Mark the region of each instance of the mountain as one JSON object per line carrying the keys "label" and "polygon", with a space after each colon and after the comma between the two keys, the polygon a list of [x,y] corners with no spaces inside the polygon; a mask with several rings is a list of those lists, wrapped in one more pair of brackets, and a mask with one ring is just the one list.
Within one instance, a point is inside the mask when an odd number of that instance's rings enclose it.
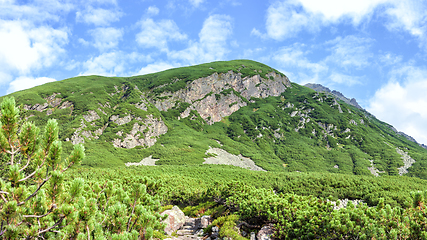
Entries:
{"label": "mountain", "polygon": [[[372,117],[376,117],[370,113],[365,110],[358,104],[355,98],[350,99],[346,97],[341,93],[335,90],[332,90],[332,91],[328,88],[320,84],[317,84],[309,83],[304,85],[304,86],[312,89],[318,92],[322,92],[328,94],[329,94],[339,100],[341,100],[348,104],[355,106],[357,108],[362,109],[369,115]],[[399,131],[392,126],[390,126],[391,131],[392,130],[396,133],[415,143],[424,148],[427,149],[427,146],[419,143],[412,137],[403,132]]]}
{"label": "mountain", "polygon": [[327,93],[325,94],[330,94],[336,98],[348,104],[360,109],[363,109],[357,102],[355,98],[350,99],[344,96],[341,92],[334,90],[331,91],[330,89],[319,84],[307,83],[309,84],[305,84],[304,86],[312,89],[318,92]]}
{"label": "mountain", "polygon": [[248,60],[236,60],[224,62],[215,62],[188,67],[172,69],[152,74],[129,77],[82,76],[46,84],[11,94],[21,106],[22,116],[43,126],[49,118],[56,118],[61,125],[60,138],[63,142],[64,153],[68,153],[75,143],[84,143],[87,156],[82,165],[93,167],[108,167],[143,164],[160,165],[196,165],[206,163],[218,163],[236,165],[250,169],[283,172],[326,172],[365,175],[402,175],[427,178],[427,150],[392,130],[392,126],[379,120],[365,112],[354,99],[348,100],[341,93],[327,89],[317,92],[307,87],[293,83],[282,73],[266,65]]}

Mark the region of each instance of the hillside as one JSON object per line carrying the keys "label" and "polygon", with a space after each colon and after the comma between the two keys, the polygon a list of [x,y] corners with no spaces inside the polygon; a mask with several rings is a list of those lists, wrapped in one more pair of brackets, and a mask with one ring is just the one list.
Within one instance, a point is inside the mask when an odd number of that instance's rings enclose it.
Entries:
{"label": "hillside", "polygon": [[[427,179],[427,150],[393,130],[391,126],[378,120],[351,103],[291,82],[285,75],[263,64],[247,60],[236,60],[225,62],[216,62],[181,68],[141,76],[121,77],[83,76],[46,84],[12,94],[25,111],[22,115],[39,125],[44,125],[49,118],[57,118],[60,125],[60,139],[64,142],[65,154],[71,151],[73,144],[84,143],[87,156],[83,162],[83,166],[100,167],[124,166],[128,162],[137,163],[142,160],[157,165],[199,165],[210,159],[226,158],[229,164],[244,160],[263,170],[279,172],[324,172],[363,175],[405,175]],[[241,167],[250,168],[248,164]]]}

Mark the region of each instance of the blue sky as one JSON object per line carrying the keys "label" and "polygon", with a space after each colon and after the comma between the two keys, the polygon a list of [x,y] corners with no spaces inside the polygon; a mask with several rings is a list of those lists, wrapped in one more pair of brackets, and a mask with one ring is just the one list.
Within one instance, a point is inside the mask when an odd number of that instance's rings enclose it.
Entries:
{"label": "blue sky", "polygon": [[107,0],[64,1],[42,0],[28,1],[0,0],[0,96],[44,83],[82,75],[129,76],[150,73],[172,68],[220,60],[249,59],[264,63],[284,73],[294,82],[302,84],[309,83],[319,83],[341,92],[348,97],[357,99],[360,105],[382,120],[393,125],[398,129],[414,137],[421,143],[427,143],[427,1],[417,0],[363,0],[353,1],[331,0],[250,1],[238,0],[149,0],[129,1]]}

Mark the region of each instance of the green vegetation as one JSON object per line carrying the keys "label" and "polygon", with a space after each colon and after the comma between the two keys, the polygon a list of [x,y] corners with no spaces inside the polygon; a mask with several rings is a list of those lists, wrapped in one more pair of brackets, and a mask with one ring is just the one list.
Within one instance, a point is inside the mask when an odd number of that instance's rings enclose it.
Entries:
{"label": "green vegetation", "polygon": [[[240,92],[227,85],[216,92],[210,92],[191,103],[172,97],[171,93],[181,90],[197,78],[232,72],[244,77],[258,75],[265,80],[275,80],[268,73],[281,73],[263,64],[246,60],[235,60],[174,69],[142,76],[109,78],[97,76],[78,77],[47,84],[12,94],[19,105],[17,109],[10,97],[3,98],[0,135],[0,167],[1,223],[0,234],[1,238],[92,239],[157,239],[164,237],[161,212],[177,204],[190,216],[212,215],[216,220],[206,229],[208,233],[213,225],[220,226],[220,238],[244,239],[235,228],[239,227],[247,232],[257,232],[264,224],[273,224],[276,238],[285,239],[427,239],[426,208],[427,150],[394,132],[390,126],[364,111],[356,108],[325,94],[294,84],[279,96],[245,99]],[[240,98],[246,106],[210,126],[211,119],[196,110],[192,104],[210,98],[218,100],[228,97],[232,94]],[[268,172],[257,172],[231,166],[209,165],[203,164],[206,152],[210,147],[223,149],[229,153],[249,158]],[[141,145],[128,149],[112,146],[115,143],[145,135],[162,126],[168,127],[165,134],[151,136],[154,145]],[[402,157],[396,149],[406,152],[416,161],[404,176],[399,176],[398,168],[403,166]],[[334,211],[331,202],[339,199],[362,200],[364,204]],[[157,160],[156,166],[125,167],[123,163],[140,161],[149,156]],[[371,160],[380,173],[380,177],[374,177],[370,171]],[[230,108],[238,104],[233,99],[224,106]],[[83,146],[72,142],[83,142],[86,156],[83,160]],[[82,167],[68,168],[79,161]]]}

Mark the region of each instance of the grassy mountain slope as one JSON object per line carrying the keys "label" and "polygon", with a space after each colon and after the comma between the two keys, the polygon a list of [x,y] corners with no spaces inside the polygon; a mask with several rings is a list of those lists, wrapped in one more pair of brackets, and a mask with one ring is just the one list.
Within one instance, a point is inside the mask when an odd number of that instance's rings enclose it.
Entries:
{"label": "grassy mountain slope", "polygon": [[[286,85],[287,78],[276,70],[257,62],[245,60],[236,60],[225,62],[216,62],[189,67],[173,69],[157,73],[132,77],[109,77],[93,76],[77,77],[47,84],[12,94],[25,111],[22,115],[39,125],[44,125],[49,118],[57,118],[61,126],[60,137],[64,142],[66,153],[71,148],[73,143],[84,142],[87,156],[83,165],[95,167],[106,167],[123,166],[125,162],[138,162],[149,155],[158,160],[156,165],[198,165],[204,163],[208,147],[221,148],[232,154],[248,157],[265,170],[281,172],[325,172],[364,175],[372,175],[368,168],[375,167],[381,175],[397,175],[404,163],[397,149],[405,152],[416,161],[404,175],[427,179],[427,151],[393,131],[388,124],[380,121],[361,110],[327,95],[293,83]],[[217,111],[226,114],[215,121]]]}

